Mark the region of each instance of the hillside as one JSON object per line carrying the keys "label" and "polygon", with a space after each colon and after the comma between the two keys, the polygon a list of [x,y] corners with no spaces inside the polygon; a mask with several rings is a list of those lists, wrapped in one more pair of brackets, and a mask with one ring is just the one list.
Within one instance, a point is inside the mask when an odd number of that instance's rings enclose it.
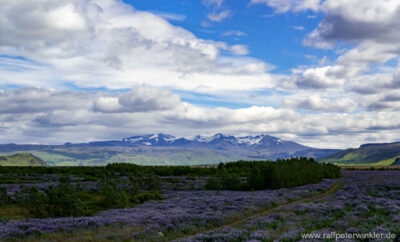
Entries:
{"label": "hillside", "polygon": [[366,165],[375,166],[396,165],[400,165],[400,142],[393,143],[367,144],[361,145],[358,149],[350,149],[344,150],[332,155],[319,159],[320,161],[325,162],[341,164],[348,165]]}
{"label": "hillside", "polygon": [[29,153],[18,153],[16,154],[4,156],[0,156],[0,166],[46,166],[47,164],[41,159]]}
{"label": "hillside", "polygon": [[333,154],[340,150],[320,149],[309,147],[290,141],[283,140],[279,138],[267,135],[247,136],[238,137],[229,135],[219,134],[211,136],[197,136],[190,138],[175,137],[167,134],[148,134],[150,135],[134,136],[118,140],[73,144],[69,143],[62,145],[18,145],[14,144],[0,145],[0,153],[29,152],[42,159],[49,165],[65,166],[78,165],[103,165],[114,162],[123,162],[134,163],[142,165],[183,165],[216,164],[222,162],[240,160],[275,160],[279,158],[288,158],[302,156],[314,157],[317,158]]}

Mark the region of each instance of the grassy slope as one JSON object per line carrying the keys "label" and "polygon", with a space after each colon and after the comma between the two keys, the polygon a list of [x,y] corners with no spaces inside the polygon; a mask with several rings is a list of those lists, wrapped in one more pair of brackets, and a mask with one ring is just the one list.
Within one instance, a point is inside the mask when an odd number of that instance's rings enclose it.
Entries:
{"label": "grassy slope", "polygon": [[[157,149],[157,153],[150,149],[136,149],[97,147],[71,147],[69,148],[60,148],[49,150],[28,151],[31,153],[45,161],[48,165],[67,166],[77,166],[81,165],[90,166],[96,166],[105,165],[109,163],[122,162],[133,163],[141,165],[152,165],[156,164],[163,165],[192,165],[210,163],[218,164],[219,162],[238,160],[243,158],[235,155],[218,152],[207,151],[199,149],[185,150],[179,150]],[[211,160],[215,162],[208,162]]]}
{"label": "grassy slope", "polygon": [[350,149],[342,151],[330,156],[322,158],[318,160],[322,162],[337,163],[338,165],[355,166],[361,166],[365,165],[370,166],[386,166],[391,165],[395,162],[396,158],[400,158],[400,141],[395,143],[381,144],[373,144],[363,145],[356,149]]}
{"label": "grassy slope", "polygon": [[16,154],[3,156],[0,156],[0,166],[46,166],[46,163],[41,159],[29,153],[20,153]]}

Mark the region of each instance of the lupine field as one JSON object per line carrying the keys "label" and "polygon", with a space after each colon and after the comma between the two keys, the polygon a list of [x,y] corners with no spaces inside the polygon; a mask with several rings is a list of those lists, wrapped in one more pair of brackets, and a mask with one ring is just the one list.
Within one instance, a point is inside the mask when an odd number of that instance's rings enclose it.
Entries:
{"label": "lupine field", "polygon": [[[135,173],[123,172],[127,167],[102,177],[103,173],[94,176],[92,172],[77,174],[73,172],[53,172],[45,173],[33,170],[20,171],[3,169],[1,174],[0,213],[0,240],[15,241],[212,241],[310,241],[302,238],[302,234],[312,233],[327,234],[332,232],[339,233],[390,233],[398,236],[400,232],[400,171],[392,170],[344,170],[338,175],[338,168],[332,166],[324,167],[307,160],[280,162],[280,167],[265,168],[263,163],[255,163],[247,172],[248,164],[238,163],[211,168],[202,168],[182,171],[166,176],[164,171],[153,169],[153,173]],[[274,177],[277,173],[282,172],[283,167],[287,170],[296,166],[296,172],[282,180],[276,177],[274,181],[266,179],[265,187],[253,187],[267,175]],[[56,193],[60,187],[74,196],[63,198],[71,202],[70,207],[57,207],[57,196],[66,196]],[[316,174],[324,174],[314,180],[310,178],[302,179],[301,174],[311,176],[297,167],[300,163],[306,166]],[[43,206],[43,211],[37,211],[40,206],[30,207],[29,203],[36,201]],[[86,210],[80,210],[75,206],[82,206]],[[393,239],[379,239],[386,242]]]}

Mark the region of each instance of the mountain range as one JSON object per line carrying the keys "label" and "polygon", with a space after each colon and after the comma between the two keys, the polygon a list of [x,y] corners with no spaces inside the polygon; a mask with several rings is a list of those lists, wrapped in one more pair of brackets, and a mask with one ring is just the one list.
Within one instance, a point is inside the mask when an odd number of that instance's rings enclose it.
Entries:
{"label": "mountain range", "polygon": [[220,162],[239,160],[275,160],[281,158],[287,158],[299,156],[305,156],[318,158],[334,154],[341,150],[329,149],[319,149],[306,146],[290,141],[283,140],[279,138],[267,135],[245,136],[237,136],[221,134],[221,133],[210,136],[202,136],[198,135],[192,138],[175,137],[171,135],[159,133],[161,134],[153,134],[133,136],[119,140],[88,142],[90,143],[66,143],[63,145],[22,145],[10,144],[0,145],[0,153],[4,153],[29,152],[41,158],[49,165],[104,165],[111,162],[128,162],[146,165],[185,165],[216,164]]}

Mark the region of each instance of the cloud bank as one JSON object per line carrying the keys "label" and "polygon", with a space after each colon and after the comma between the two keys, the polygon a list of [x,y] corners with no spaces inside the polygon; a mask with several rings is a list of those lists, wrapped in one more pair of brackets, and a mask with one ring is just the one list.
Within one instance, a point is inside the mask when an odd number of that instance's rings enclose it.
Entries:
{"label": "cloud bank", "polygon": [[[181,136],[219,132],[235,134],[250,134],[265,133],[319,147],[349,147],[368,142],[386,142],[398,140],[400,132],[400,61],[400,2],[395,0],[370,1],[352,0],[297,0],[293,1],[251,0],[248,7],[268,6],[274,15],[293,14],[305,14],[315,19],[318,14],[322,19],[315,29],[301,28],[305,36],[301,43],[309,48],[336,53],[318,60],[311,53],[304,58],[315,59],[315,64],[299,66],[283,74],[272,72],[274,65],[253,57],[251,49],[243,43],[228,44],[224,42],[199,38],[188,30],[167,21],[183,21],[190,16],[141,11],[118,0],[52,0],[32,1],[24,0],[12,1],[0,0],[0,36],[0,143],[59,143],[121,138],[135,134],[163,132]],[[201,3],[207,8],[206,17],[213,25],[221,24],[236,16],[225,0],[205,0]],[[241,107],[218,104],[208,106],[194,100],[208,95],[219,101],[240,103]],[[223,37],[230,36],[248,38],[251,33],[244,29],[240,31],[231,28],[219,34]],[[184,101],[184,95],[191,95],[192,99]]]}

